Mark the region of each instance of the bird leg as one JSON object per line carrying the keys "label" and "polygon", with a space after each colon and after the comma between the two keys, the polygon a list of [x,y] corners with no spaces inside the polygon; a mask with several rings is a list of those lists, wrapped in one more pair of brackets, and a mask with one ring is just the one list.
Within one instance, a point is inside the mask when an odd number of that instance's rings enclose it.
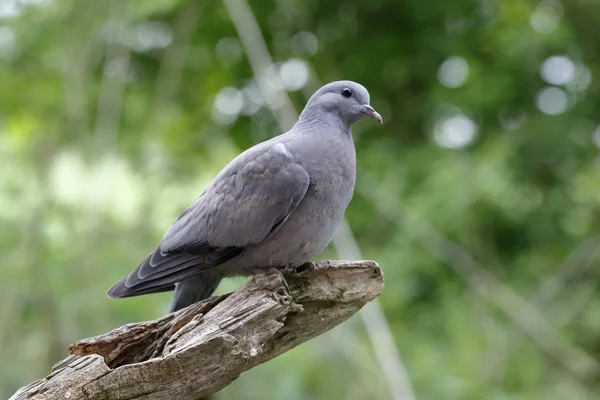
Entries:
{"label": "bird leg", "polygon": [[316,264],[313,262],[309,261],[295,268],[295,272],[298,273],[307,272],[311,272],[315,270],[316,270]]}

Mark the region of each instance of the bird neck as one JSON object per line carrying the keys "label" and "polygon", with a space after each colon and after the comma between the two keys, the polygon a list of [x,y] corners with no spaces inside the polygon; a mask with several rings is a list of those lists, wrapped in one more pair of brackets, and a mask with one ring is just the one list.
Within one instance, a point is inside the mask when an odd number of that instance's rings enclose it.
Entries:
{"label": "bird neck", "polygon": [[296,128],[301,128],[305,129],[326,128],[327,130],[331,130],[335,132],[343,132],[344,135],[350,137],[351,135],[351,124],[348,123],[336,113],[331,111],[326,111],[320,110],[320,112],[314,112],[314,110],[304,109],[295,125]]}

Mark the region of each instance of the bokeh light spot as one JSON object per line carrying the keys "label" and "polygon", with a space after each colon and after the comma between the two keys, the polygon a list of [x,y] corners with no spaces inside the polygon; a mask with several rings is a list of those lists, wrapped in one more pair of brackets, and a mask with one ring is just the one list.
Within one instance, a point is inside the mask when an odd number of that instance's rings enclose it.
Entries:
{"label": "bokeh light spot", "polygon": [[563,85],[568,83],[574,79],[575,75],[575,65],[571,59],[565,56],[560,55],[556,55],[547,58],[541,65],[540,73],[543,79],[548,83],[554,85]]}
{"label": "bokeh light spot", "polygon": [[562,17],[562,7],[558,1],[544,1],[538,6],[530,16],[530,26],[536,31],[543,34],[549,34],[555,31],[559,25]]}
{"label": "bokeh light spot", "polygon": [[468,76],[469,72],[468,63],[464,58],[457,56],[453,56],[446,59],[440,66],[438,70],[438,78],[441,84],[450,88],[456,88],[464,84]]}
{"label": "bokeh light spot", "polygon": [[305,61],[295,58],[293,58],[283,63],[279,70],[280,79],[286,90],[291,91],[295,91],[304,87],[308,81],[309,75],[309,69]]}
{"label": "bokeh light spot", "polygon": [[471,144],[475,139],[477,132],[477,126],[473,120],[466,115],[460,114],[438,121],[434,128],[434,138],[437,144],[443,147],[458,149],[463,148]]}
{"label": "bokeh light spot", "polygon": [[172,41],[172,32],[169,26],[161,22],[151,21],[138,25],[134,30],[131,46],[135,51],[144,52],[156,49],[160,49],[168,47]]}
{"label": "bokeh light spot", "polygon": [[22,11],[18,0],[0,0],[0,19],[5,19],[19,17],[22,13]]}
{"label": "bokeh light spot", "polygon": [[598,125],[595,130],[594,130],[592,139],[595,144],[599,149],[600,147],[600,125]]}
{"label": "bokeh light spot", "polygon": [[217,123],[223,125],[228,125],[234,122],[242,109],[244,101],[242,94],[238,89],[228,86],[221,89],[215,98],[212,115],[213,120]]}
{"label": "bokeh light spot", "polygon": [[592,78],[591,71],[587,66],[583,64],[576,65],[574,78],[565,86],[572,92],[583,92],[587,89],[591,82]]}
{"label": "bokeh light spot", "polygon": [[251,115],[255,114],[263,107],[264,103],[264,98],[263,98],[259,88],[255,81],[251,81],[240,91],[242,92],[244,104],[240,113],[243,115]]}
{"label": "bokeh light spot", "polygon": [[14,34],[12,29],[8,26],[0,27],[0,59],[5,60],[9,60],[14,59],[17,54],[17,50],[18,50]]}
{"label": "bokeh light spot", "polygon": [[318,40],[316,36],[312,33],[307,31],[302,31],[297,33],[292,37],[290,41],[290,45],[291,49],[294,54],[299,56],[304,55],[312,56],[317,52],[318,48]]}
{"label": "bokeh light spot", "polygon": [[536,105],[540,111],[548,115],[558,115],[564,113],[568,107],[568,100],[565,92],[561,89],[554,87],[545,87],[539,91],[536,97]]}

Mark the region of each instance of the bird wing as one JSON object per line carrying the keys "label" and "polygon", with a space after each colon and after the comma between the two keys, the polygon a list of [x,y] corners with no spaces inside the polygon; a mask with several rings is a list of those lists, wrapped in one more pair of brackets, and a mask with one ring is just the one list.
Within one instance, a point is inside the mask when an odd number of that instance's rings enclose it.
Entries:
{"label": "bird wing", "polygon": [[126,297],[172,289],[175,283],[222,263],[238,255],[246,246],[259,243],[279,229],[305,196],[310,183],[310,176],[301,165],[296,162],[283,144],[276,144],[254,154],[242,154],[223,170],[200,197],[177,218],[165,235],[159,247],[151,254],[128,276],[108,291],[110,297]]}

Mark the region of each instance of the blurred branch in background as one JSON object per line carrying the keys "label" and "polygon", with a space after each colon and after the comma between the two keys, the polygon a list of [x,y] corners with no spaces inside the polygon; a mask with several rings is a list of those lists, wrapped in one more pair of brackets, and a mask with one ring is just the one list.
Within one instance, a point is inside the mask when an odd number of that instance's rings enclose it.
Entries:
{"label": "blurred branch in background", "polygon": [[[387,320],[380,304],[375,300],[363,308],[360,313],[376,355],[381,371],[385,376],[394,399],[416,399],[406,370],[401,360],[391,331]],[[333,239],[333,244],[341,259],[362,260],[364,257],[346,220],[343,219]]]}
{"label": "blurred branch in background", "polygon": [[583,350],[565,341],[546,320],[533,304],[529,303],[511,288],[478,264],[466,250],[448,238],[413,212],[405,207],[393,196],[385,190],[383,185],[373,176],[363,169],[359,171],[359,177],[357,185],[358,193],[372,202],[380,212],[393,223],[401,225],[404,233],[433,255],[446,263],[482,297],[498,307],[543,350],[575,375],[582,379],[596,376],[600,370],[600,364]]}
{"label": "blurred branch in background", "polygon": [[161,107],[169,106],[181,82],[183,70],[186,64],[190,49],[190,42],[193,34],[196,29],[206,3],[193,1],[186,5],[179,13],[174,23],[173,44],[164,51],[161,61],[157,79],[155,91],[152,117],[148,124],[147,129],[152,129],[154,126],[155,118],[160,115],[159,111]]}
{"label": "blurred branch in background", "polygon": [[[548,278],[541,284],[539,292],[532,296],[530,302],[533,307],[546,312],[547,317],[555,327],[559,328],[567,324],[588,302],[597,290],[598,286],[598,280],[593,278],[576,285],[576,280],[581,280],[588,269],[597,262],[600,257],[600,238],[594,237],[587,239],[569,255],[567,259],[558,269],[554,275]],[[497,361],[490,368],[490,379],[497,377],[499,371],[504,371],[507,361],[511,354],[520,348],[524,337],[513,331],[507,333],[506,346],[497,349],[498,357],[494,357]],[[566,298],[572,298],[572,302],[565,302]],[[569,289],[569,293],[564,293]]]}
{"label": "blurred branch in background", "polygon": [[600,237],[592,237],[584,240],[584,242],[572,252],[557,270],[555,274],[544,280],[538,292],[532,298],[532,303],[541,308],[551,308],[554,302],[558,300],[561,293],[567,289],[569,285],[574,284],[577,280],[582,279],[591,266],[600,258]]}
{"label": "blurred branch in background", "polygon": [[118,0],[108,0],[109,9],[108,20],[104,27],[104,35],[106,35],[104,62],[99,92],[93,141],[94,154],[114,151],[116,148],[122,109],[124,92],[130,68],[130,48],[121,42],[121,37],[125,31],[126,16],[123,14],[126,4]]}
{"label": "blurred branch in background", "polygon": [[44,355],[40,359],[40,365],[48,365],[61,358],[63,344],[58,305],[58,300],[50,278],[52,273],[51,266],[46,260],[48,249],[44,236],[45,221],[48,217],[50,211],[54,206],[54,202],[50,195],[49,178],[48,174],[49,166],[55,155],[56,149],[51,138],[52,134],[35,149],[37,155],[35,165],[37,182],[39,186],[37,206],[31,212],[27,221],[25,221],[24,242],[27,249],[27,266],[29,270],[29,291],[32,295],[30,304],[20,304],[21,307],[28,306],[40,311],[41,321],[36,321],[35,329],[41,329],[38,333],[47,344],[44,349]]}
{"label": "blurred branch in background", "polygon": [[[245,0],[223,0],[241,41],[259,86],[261,93],[265,98],[278,123],[280,130],[284,132],[293,126],[297,118],[298,114],[279,81],[278,76],[268,74],[275,74],[274,66],[258,24],[252,11]],[[394,400],[407,400],[416,399],[414,394],[383,311],[376,298],[369,306],[360,311],[379,363],[380,370],[385,376],[390,393]],[[333,242],[339,257],[360,260],[362,255],[347,223],[344,219],[340,225],[343,230],[343,236],[336,235]]]}
{"label": "blurred branch in background", "polygon": [[259,26],[246,0],[222,0],[237,31],[256,80],[260,91],[277,121],[279,127],[283,132],[291,128],[297,119],[297,113],[279,81],[274,64],[267,47]]}

